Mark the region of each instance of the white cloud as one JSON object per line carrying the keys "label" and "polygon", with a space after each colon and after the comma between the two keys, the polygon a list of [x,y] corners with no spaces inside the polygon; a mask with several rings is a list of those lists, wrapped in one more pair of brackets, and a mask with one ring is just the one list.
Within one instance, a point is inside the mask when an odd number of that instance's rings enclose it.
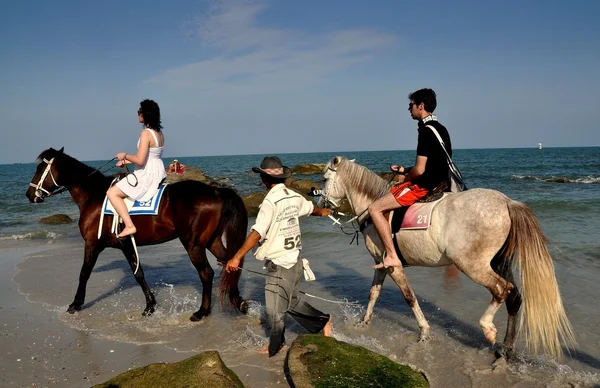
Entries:
{"label": "white cloud", "polygon": [[370,60],[378,53],[393,46],[397,39],[395,35],[382,33],[368,28],[345,29],[319,33],[311,33],[289,29],[264,27],[259,24],[259,17],[266,5],[252,1],[235,0],[214,3],[207,14],[196,19],[197,32],[204,46],[215,54],[201,61],[166,70],[146,81],[177,90],[192,90],[203,93],[211,92],[211,96],[271,92],[293,89],[322,80],[336,72]]}

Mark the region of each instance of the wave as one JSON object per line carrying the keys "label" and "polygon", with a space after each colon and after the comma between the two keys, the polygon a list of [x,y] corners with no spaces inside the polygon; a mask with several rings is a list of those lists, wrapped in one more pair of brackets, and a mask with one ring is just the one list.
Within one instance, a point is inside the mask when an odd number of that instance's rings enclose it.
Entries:
{"label": "wave", "polygon": [[22,234],[15,234],[4,236],[0,236],[0,241],[5,240],[29,240],[52,239],[56,239],[62,236],[61,234],[55,232],[41,231],[33,232]]}
{"label": "wave", "polygon": [[588,176],[579,177],[575,178],[569,178],[562,176],[554,176],[546,177],[542,176],[522,175],[512,175],[513,179],[548,182],[557,183],[572,183],[595,184],[600,184],[600,177]]}

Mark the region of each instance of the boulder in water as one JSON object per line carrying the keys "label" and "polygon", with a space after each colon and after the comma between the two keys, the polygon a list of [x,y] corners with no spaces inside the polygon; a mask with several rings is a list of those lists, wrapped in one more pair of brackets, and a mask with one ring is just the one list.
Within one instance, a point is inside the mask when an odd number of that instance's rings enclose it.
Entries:
{"label": "boulder in water", "polygon": [[51,216],[43,218],[40,219],[40,223],[47,224],[59,225],[60,224],[68,224],[73,222],[73,221],[68,215],[64,214],[56,214]]}
{"label": "boulder in water", "polygon": [[258,213],[259,205],[261,204],[267,193],[265,189],[264,191],[256,192],[246,195],[243,199],[244,204],[247,210],[248,216],[256,216]]}
{"label": "boulder in water", "polygon": [[217,351],[208,351],[176,363],[157,363],[127,371],[104,383],[94,386],[98,388],[118,387],[123,388],[142,388],[151,387],[156,388],[191,387],[239,388],[244,386],[236,374],[225,365]]}
{"label": "boulder in water", "polygon": [[311,334],[300,336],[293,342],[286,361],[287,370],[293,386],[297,388],[324,387],[429,387],[429,382],[423,373],[405,365],[399,364],[384,356],[380,355],[365,348],[338,341],[334,338]]}
{"label": "boulder in water", "polygon": [[303,175],[305,175],[323,174],[325,168],[325,164],[316,164],[309,163],[305,164],[302,164],[294,166],[290,169],[296,174]]}

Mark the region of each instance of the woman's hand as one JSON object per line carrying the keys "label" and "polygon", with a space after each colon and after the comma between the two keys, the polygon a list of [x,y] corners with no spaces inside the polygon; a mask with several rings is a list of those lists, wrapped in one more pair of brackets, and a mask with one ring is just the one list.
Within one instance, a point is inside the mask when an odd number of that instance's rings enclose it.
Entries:
{"label": "woman's hand", "polygon": [[115,158],[119,160],[120,161],[126,160],[125,159],[126,152],[125,154],[125,152],[121,152],[117,154],[116,154]]}
{"label": "woman's hand", "polygon": [[126,164],[124,160],[120,160],[116,163],[116,167],[121,167],[125,165]]}

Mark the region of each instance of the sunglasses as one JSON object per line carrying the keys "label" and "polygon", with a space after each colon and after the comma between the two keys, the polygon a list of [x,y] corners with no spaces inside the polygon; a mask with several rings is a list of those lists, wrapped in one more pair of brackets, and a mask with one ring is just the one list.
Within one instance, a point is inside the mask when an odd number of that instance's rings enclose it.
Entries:
{"label": "sunglasses", "polygon": [[138,109],[137,114],[140,115],[143,113],[141,109],[142,108]]}

